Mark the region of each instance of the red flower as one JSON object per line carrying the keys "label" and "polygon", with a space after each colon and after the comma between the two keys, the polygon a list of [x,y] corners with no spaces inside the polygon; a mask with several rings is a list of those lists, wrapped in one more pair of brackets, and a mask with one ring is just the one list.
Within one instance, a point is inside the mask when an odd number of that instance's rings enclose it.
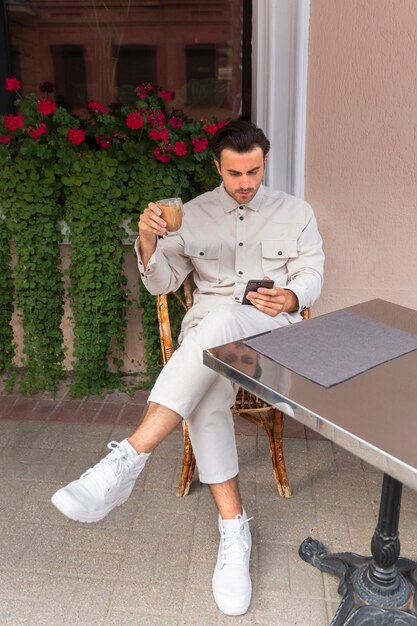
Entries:
{"label": "red flower", "polygon": [[23,120],[22,116],[18,115],[15,116],[11,114],[4,116],[4,127],[11,131],[13,131],[19,128],[23,128]]}
{"label": "red flower", "polygon": [[154,154],[157,160],[158,160],[164,163],[167,162],[169,162],[171,160],[171,156],[169,154],[165,154],[161,152],[160,148],[159,147],[154,150]]}
{"label": "red flower", "polygon": [[89,101],[87,107],[91,110],[97,113],[107,113],[108,110],[107,107],[98,102],[94,101]]}
{"label": "red flower", "polygon": [[167,128],[163,128],[162,130],[153,129],[149,131],[149,137],[154,140],[157,141],[161,140],[165,143],[167,143],[169,138],[168,136],[168,132]]}
{"label": "red flower", "polygon": [[212,135],[214,135],[217,130],[217,125],[215,124],[207,124],[203,126],[203,130],[208,133]]}
{"label": "red flower", "polygon": [[138,112],[132,112],[127,116],[126,120],[126,124],[129,128],[134,129],[138,129],[142,128],[144,123],[141,114]]}
{"label": "red flower", "polygon": [[0,135],[0,143],[7,145],[11,141],[11,137],[7,135]]}
{"label": "red flower", "polygon": [[147,92],[151,92],[153,89],[153,87],[150,83],[146,84],[142,83],[141,85],[135,88],[135,92],[139,99],[145,99],[147,95]]}
{"label": "red flower", "polygon": [[200,152],[206,149],[208,145],[208,139],[206,138],[199,139],[195,137],[191,141],[191,143],[193,147],[195,152]]}
{"label": "red flower", "polygon": [[147,122],[153,126],[154,128],[158,126],[161,127],[164,125],[165,120],[165,116],[163,112],[159,110],[153,109],[151,109],[147,117]]}
{"label": "red flower", "polygon": [[206,124],[203,128],[204,131],[212,135],[214,135],[217,130],[218,130],[229,123],[229,121],[227,120],[222,120],[217,123],[210,124]]}
{"label": "red flower", "polygon": [[174,144],[173,149],[174,153],[178,156],[185,156],[187,153],[187,149],[186,145],[184,141],[178,141]]}
{"label": "red flower", "polygon": [[145,85],[139,85],[135,90],[135,92],[139,99],[145,99],[147,95],[147,90]]}
{"label": "red flower", "polygon": [[38,104],[37,111],[42,114],[45,115],[49,115],[53,113],[57,110],[57,106],[55,102],[49,99],[45,99],[47,100],[38,100]]}
{"label": "red flower", "polygon": [[174,116],[173,116],[168,120],[171,127],[180,129],[183,125],[183,120]]}
{"label": "red flower", "polygon": [[95,138],[97,143],[100,147],[100,148],[104,149],[108,148],[111,144],[111,136],[107,134],[103,136],[97,135]]}
{"label": "red flower", "polygon": [[28,132],[31,138],[36,140],[40,138],[43,134],[48,133],[48,131],[47,127],[45,123],[41,123],[36,129],[29,128]]}
{"label": "red flower", "polygon": [[160,98],[168,102],[172,101],[174,98],[174,92],[172,91],[161,89],[160,88],[159,93]]}
{"label": "red flower", "polygon": [[21,83],[19,80],[14,77],[6,77],[5,80],[5,87],[6,91],[12,91],[17,90],[21,88]]}
{"label": "red flower", "polygon": [[85,131],[81,129],[75,128],[70,128],[67,132],[67,138],[72,144],[77,145],[82,144],[85,139]]}

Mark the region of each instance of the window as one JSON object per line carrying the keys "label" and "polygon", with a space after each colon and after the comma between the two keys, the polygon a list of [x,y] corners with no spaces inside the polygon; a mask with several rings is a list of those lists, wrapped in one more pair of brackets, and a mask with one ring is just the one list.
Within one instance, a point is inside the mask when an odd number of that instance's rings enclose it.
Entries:
{"label": "window", "polygon": [[82,2],[78,0],[50,0],[10,1],[0,0],[6,6],[5,15],[7,19],[8,49],[3,75],[11,75],[10,49],[18,46],[20,53],[20,75],[24,93],[42,93],[39,86],[44,83],[54,83],[58,100],[80,114],[84,114],[87,100],[96,100],[106,105],[117,100],[130,105],[135,99],[133,89],[141,83],[149,83],[176,93],[172,106],[183,110],[193,118],[211,117],[224,118],[242,116],[250,118],[250,77],[251,53],[252,0],[159,0],[155,2],[133,2],[129,0]]}
{"label": "window", "polygon": [[82,46],[68,45],[56,45],[52,47],[52,56],[53,60],[55,88],[57,100],[61,105],[66,106],[71,109],[75,107],[85,106],[87,100],[84,55]]}
{"label": "window", "polygon": [[216,105],[217,107],[230,106],[231,95],[230,90],[230,85],[232,74],[232,68],[230,58],[230,50],[226,47],[209,44],[203,44],[199,45],[186,46],[186,69],[187,91],[187,105]]}
{"label": "window", "polygon": [[118,48],[114,48],[114,55],[117,60],[117,94],[120,101],[127,104],[135,102],[134,88],[142,83],[149,84],[156,84],[156,56],[155,47],[142,45],[130,45],[128,46],[122,46]]}

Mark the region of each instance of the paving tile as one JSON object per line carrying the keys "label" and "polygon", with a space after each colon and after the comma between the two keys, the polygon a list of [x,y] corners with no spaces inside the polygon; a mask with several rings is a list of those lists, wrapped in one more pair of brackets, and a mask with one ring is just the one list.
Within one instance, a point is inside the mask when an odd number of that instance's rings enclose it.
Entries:
{"label": "paving tile", "polygon": [[118,424],[126,426],[130,426],[132,429],[138,426],[142,420],[144,413],[145,409],[145,405],[131,404],[125,404],[120,413],[118,417]]}
{"label": "paving tile", "polygon": [[18,571],[0,571],[0,598],[12,600],[23,600],[32,601],[40,595],[48,575],[42,575],[38,573],[29,573]]}
{"label": "paving tile", "polygon": [[184,588],[183,584],[172,581],[168,584],[163,583],[159,580],[158,584],[146,584],[138,585],[135,583],[118,583],[115,589],[112,607],[114,609],[128,610],[132,612],[143,613],[164,612],[170,615],[174,614],[179,616],[183,606]]}
{"label": "paving tile", "polygon": [[90,626],[104,623],[105,618],[108,611],[114,584],[106,581],[82,580],[54,575],[45,583],[41,600],[33,608],[33,624],[37,626],[68,626],[72,625],[83,626]]}
{"label": "paving tile", "polygon": [[292,418],[284,414],[283,426],[284,438],[300,438],[305,439],[306,435],[304,425]]}
{"label": "paving tile", "polygon": [[325,437],[319,433],[306,427],[305,428],[305,433],[306,439],[318,440],[322,440],[327,441]]}
{"label": "paving tile", "polygon": [[[18,600],[3,598],[0,597],[0,608],[1,622],[2,626],[26,626],[34,624],[33,617],[33,610],[32,603],[28,602],[27,599],[22,600]],[[37,621],[35,626],[38,626]]]}
{"label": "paving tile", "polygon": [[49,420],[53,414],[58,405],[58,404],[55,400],[42,397],[33,408],[31,415],[31,420],[45,421]]}
{"label": "paving tile", "polygon": [[85,400],[79,407],[76,414],[76,418],[82,423],[90,423],[95,421],[98,414],[100,410],[104,403],[96,400],[93,401],[86,398]]}
{"label": "paving tile", "polygon": [[117,423],[118,417],[124,405],[119,404],[106,402],[101,405],[101,410],[96,415],[94,420],[95,424],[107,424],[112,425]]}
{"label": "paving tile", "polygon": [[13,405],[13,419],[20,420],[28,419],[30,414],[36,405],[38,401],[31,398],[21,396],[18,397]]}
{"label": "paving tile", "polygon": [[2,522],[2,526],[0,538],[1,569],[6,571],[19,569],[23,556],[35,535],[37,531],[36,527],[25,524],[20,524],[16,522],[12,524]]}
{"label": "paving tile", "polygon": [[303,596],[297,597],[273,593],[275,592],[261,590],[258,597],[255,601],[254,608],[257,614],[257,622],[269,626],[303,626],[309,625],[322,626],[328,626],[326,602],[322,599],[307,599]]}
{"label": "paving tile", "polygon": [[209,624],[215,626],[218,622],[219,616],[219,612],[214,602],[210,585],[210,589],[199,589],[192,587],[186,589],[184,596],[184,606],[182,616],[184,623],[188,626],[201,626],[201,624]]}
{"label": "paving tile", "polygon": [[349,474],[345,472],[340,473],[336,471],[329,471],[325,472],[320,472],[315,475],[313,479],[313,488],[315,496],[317,502],[325,503],[333,505],[345,505],[365,507],[369,500],[369,495],[365,478],[363,476],[352,473]]}
{"label": "paving tile", "polygon": [[258,545],[258,569],[259,573],[258,580],[258,584],[261,589],[270,590],[274,590],[278,593],[289,594],[291,590],[290,581],[289,552],[287,546],[266,542]]}
{"label": "paving tile", "polygon": [[186,622],[183,622],[180,617],[163,614],[159,614],[152,612],[142,614],[118,609],[120,610],[111,610],[108,615],[105,622],[105,626],[182,626],[186,626]]}
{"label": "paving tile", "polygon": [[146,405],[149,395],[150,392],[147,390],[136,390],[133,395],[134,396],[128,396],[127,400],[127,404],[131,404]]}
{"label": "paving tile", "polygon": [[293,545],[288,548],[289,560],[290,588],[292,596],[303,596],[306,598],[322,598],[324,595],[324,575],[316,568],[305,562],[299,557],[297,545]]}
{"label": "paving tile", "polygon": [[88,524],[72,524],[65,536],[62,546],[62,550],[69,550],[91,552],[97,552],[102,551],[106,553],[123,554],[129,539],[129,533],[126,531],[102,528],[100,524],[92,526]]}
{"label": "paving tile", "polygon": [[5,447],[12,441],[15,434],[19,427],[19,423],[15,421],[0,421],[0,448]]}
{"label": "paving tile", "polygon": [[176,458],[168,458],[154,459],[152,455],[147,463],[148,467],[148,471],[145,483],[145,489],[149,490],[166,491],[172,492],[174,483],[175,472],[179,463]]}
{"label": "paving tile", "polygon": [[50,419],[54,421],[67,423],[70,422],[79,422],[76,415],[78,410],[83,402],[83,400],[77,399],[68,400],[64,399],[57,406],[54,412],[50,415]]}
{"label": "paving tile", "polygon": [[[299,544],[309,535],[318,538],[332,551],[355,549],[366,555],[376,523],[381,485],[381,473],[324,440],[289,438],[284,440],[288,472],[295,496],[287,500],[279,497],[272,473],[267,438],[259,434],[236,437],[241,465],[240,487],[247,512],[255,516],[251,524],[253,542],[251,569],[253,580],[253,601],[247,615],[234,618],[222,615],[215,605],[211,591],[211,579],[218,548],[217,512],[209,489],[195,478],[190,495],[180,499],[175,494],[182,454],[182,428],[173,432],[151,457],[127,502],[94,526],[76,523],[61,515],[49,501],[54,490],[83,473],[107,453],[106,442],[128,437],[132,427],[115,423],[114,415],[124,409],[123,402],[103,402],[98,398],[85,399],[86,411],[94,412],[96,423],[80,424],[70,408],[72,400],[65,400],[63,421],[46,420],[63,401],[37,397],[31,401],[46,412],[39,420],[1,420],[0,430],[0,626],[92,626],[169,625],[250,626],[323,626],[329,622],[339,602],[336,578],[322,573],[298,557]],[[417,558],[416,522],[417,494],[405,488],[400,523],[402,555]],[[101,425],[97,421],[107,406],[110,412]],[[141,406],[131,402],[134,411]]]}
{"label": "paving tile", "polygon": [[234,415],[235,433],[238,435],[249,435],[254,436],[258,435],[258,429],[260,434],[265,432],[263,428],[260,428],[240,415]]}
{"label": "paving tile", "polygon": [[18,398],[17,396],[11,396],[8,395],[0,397],[0,419],[13,419],[13,405],[17,402]]}

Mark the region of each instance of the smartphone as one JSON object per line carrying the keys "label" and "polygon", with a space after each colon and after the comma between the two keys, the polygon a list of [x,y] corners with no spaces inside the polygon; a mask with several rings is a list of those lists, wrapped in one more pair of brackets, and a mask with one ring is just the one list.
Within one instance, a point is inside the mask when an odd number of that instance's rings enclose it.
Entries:
{"label": "smartphone", "polygon": [[268,288],[272,288],[274,285],[274,280],[269,280],[260,279],[258,280],[249,280],[246,286],[244,294],[242,301],[242,304],[246,304],[248,305],[253,303],[246,298],[248,291],[257,291],[261,287]]}

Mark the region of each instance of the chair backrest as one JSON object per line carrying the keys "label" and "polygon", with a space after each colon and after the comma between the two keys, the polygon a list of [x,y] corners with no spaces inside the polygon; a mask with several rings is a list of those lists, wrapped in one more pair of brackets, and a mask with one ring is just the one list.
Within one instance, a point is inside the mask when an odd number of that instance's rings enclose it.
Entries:
{"label": "chair backrest", "polygon": [[[165,365],[174,351],[174,343],[172,337],[169,314],[168,297],[165,293],[157,296],[157,309],[163,364]],[[191,308],[193,301],[193,284],[191,274],[183,281],[183,298],[177,291],[172,294],[181,304],[185,312]],[[311,310],[306,307],[301,314],[304,320],[311,318]]]}

